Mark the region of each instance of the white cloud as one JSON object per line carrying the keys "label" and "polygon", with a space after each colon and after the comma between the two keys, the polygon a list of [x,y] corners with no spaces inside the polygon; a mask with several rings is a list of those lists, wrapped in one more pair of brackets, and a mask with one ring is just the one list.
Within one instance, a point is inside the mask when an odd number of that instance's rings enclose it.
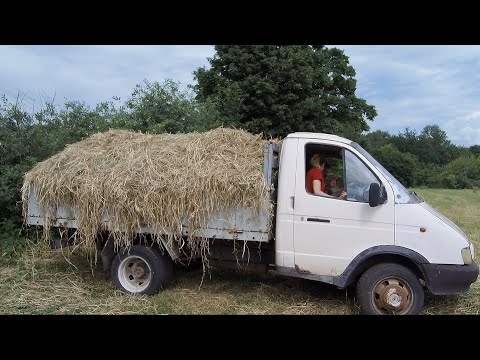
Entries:
{"label": "white cloud", "polygon": [[478,85],[480,78],[480,46],[337,46],[345,51],[357,73],[357,95],[364,98],[377,108],[378,116],[370,125],[372,130],[382,129],[395,133],[402,132],[406,126],[419,131],[426,125],[436,123],[446,132],[451,140],[457,144],[467,146],[480,143],[478,135],[480,128],[480,121],[468,117],[480,108],[480,89]]}
{"label": "white cloud", "polygon": [[450,121],[445,124],[445,132],[453,134],[451,140],[456,143],[476,144],[480,144],[480,103],[478,107],[479,110],[469,113],[464,117],[457,120],[459,121]]}
{"label": "white cloud", "polygon": [[[480,144],[480,118],[477,114],[480,109],[480,46],[418,46],[337,46],[345,51],[357,73],[357,95],[364,98],[377,108],[378,115],[374,122],[369,123],[373,130],[381,129],[396,133],[408,126],[419,131],[426,125],[436,123],[447,132],[450,139],[458,144],[467,145]],[[180,83],[185,87],[193,82],[193,71],[198,67],[208,65],[207,58],[214,55],[213,46],[190,45],[147,46],[133,45],[111,46],[5,46],[0,46],[0,94],[4,93],[13,99],[20,90],[24,95],[24,102],[29,105],[45,95],[52,97],[55,93],[58,103],[66,98],[73,100],[83,100],[92,105],[119,95],[123,100],[130,95],[135,85],[146,79],[150,81],[162,81],[168,77]]]}
{"label": "white cloud", "polygon": [[124,98],[130,95],[135,85],[146,79],[150,81],[162,81],[167,78],[180,82],[184,88],[193,81],[193,71],[198,67],[208,64],[207,57],[214,54],[213,46],[138,46],[96,46],[0,46],[0,93],[5,93],[10,97],[15,97],[18,91],[24,92],[31,98],[37,98],[42,91],[51,96],[56,93],[59,101],[66,99],[74,100],[83,100],[92,105],[116,96]]}

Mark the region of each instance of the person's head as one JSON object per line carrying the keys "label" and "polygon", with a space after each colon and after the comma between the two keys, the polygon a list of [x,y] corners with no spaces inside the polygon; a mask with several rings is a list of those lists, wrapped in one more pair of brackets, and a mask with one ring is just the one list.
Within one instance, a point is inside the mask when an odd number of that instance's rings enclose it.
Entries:
{"label": "person's head", "polygon": [[325,176],[327,176],[328,172],[329,174],[330,169],[330,165],[327,163],[325,163],[323,170]]}
{"label": "person's head", "polygon": [[315,168],[320,168],[322,171],[324,168],[325,164],[324,160],[321,156],[321,155],[317,153],[313,155],[310,160],[310,164]]}

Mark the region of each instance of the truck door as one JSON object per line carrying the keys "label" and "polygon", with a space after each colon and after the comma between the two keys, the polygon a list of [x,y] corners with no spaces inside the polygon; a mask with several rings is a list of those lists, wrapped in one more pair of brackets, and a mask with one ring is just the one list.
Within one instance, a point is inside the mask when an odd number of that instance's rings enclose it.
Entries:
{"label": "truck door", "polygon": [[[390,186],[374,168],[370,166],[356,150],[345,144],[333,141],[306,139],[300,139],[298,145],[298,152],[294,209],[294,248],[295,268],[299,273],[333,276],[340,275],[345,269],[354,257],[364,250],[377,245],[394,245],[394,203],[393,192]],[[330,162],[340,164],[343,169],[330,169],[338,176],[343,176],[340,182],[340,188],[335,190],[340,191],[344,189],[348,195],[346,200],[317,196],[307,192],[306,183],[306,174],[309,169],[309,158],[314,153],[320,153],[328,161],[329,157],[338,160]],[[370,207],[368,200],[368,188],[373,181],[384,187],[387,198],[386,202],[375,207]],[[325,184],[329,183],[328,176]]]}

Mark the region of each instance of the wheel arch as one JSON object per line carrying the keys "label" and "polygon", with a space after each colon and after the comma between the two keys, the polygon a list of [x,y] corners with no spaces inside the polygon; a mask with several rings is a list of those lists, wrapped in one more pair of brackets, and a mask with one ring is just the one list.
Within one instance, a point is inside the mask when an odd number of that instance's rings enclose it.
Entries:
{"label": "wheel arch", "polygon": [[405,266],[414,272],[420,279],[425,280],[426,278],[422,265],[430,263],[422,255],[410,249],[392,245],[384,245],[380,246],[376,246],[365,250],[356,256],[347,267],[343,273],[334,280],[334,285],[335,285],[342,289],[354,284],[358,279],[366,270],[375,265],[381,263],[396,263]]}

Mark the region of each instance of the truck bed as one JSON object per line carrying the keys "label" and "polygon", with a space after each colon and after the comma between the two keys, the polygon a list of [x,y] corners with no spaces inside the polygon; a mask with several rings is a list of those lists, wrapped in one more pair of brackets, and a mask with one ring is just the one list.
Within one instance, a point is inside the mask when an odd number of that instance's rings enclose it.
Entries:
{"label": "truck bed", "polygon": [[[273,236],[271,228],[273,222],[271,218],[274,214],[265,213],[255,217],[251,212],[246,209],[238,209],[233,216],[228,217],[224,214],[214,214],[206,228],[198,230],[198,236],[212,238],[232,240],[245,240],[263,242],[269,242]],[[270,186],[269,201],[274,203],[276,195],[276,177],[275,172],[278,168],[278,163],[280,148],[274,144],[266,144],[264,150],[264,176]],[[30,191],[28,209],[28,224],[43,226],[45,223],[45,217],[38,205],[38,202],[33,187]],[[74,212],[66,206],[60,205],[57,209],[56,219],[53,225],[57,227],[77,228],[76,218]],[[153,229],[147,226],[143,226],[136,232],[146,234],[153,233]],[[189,234],[189,229],[186,221],[182,221],[183,231],[184,236]],[[103,218],[104,224],[109,223],[106,214]]]}

